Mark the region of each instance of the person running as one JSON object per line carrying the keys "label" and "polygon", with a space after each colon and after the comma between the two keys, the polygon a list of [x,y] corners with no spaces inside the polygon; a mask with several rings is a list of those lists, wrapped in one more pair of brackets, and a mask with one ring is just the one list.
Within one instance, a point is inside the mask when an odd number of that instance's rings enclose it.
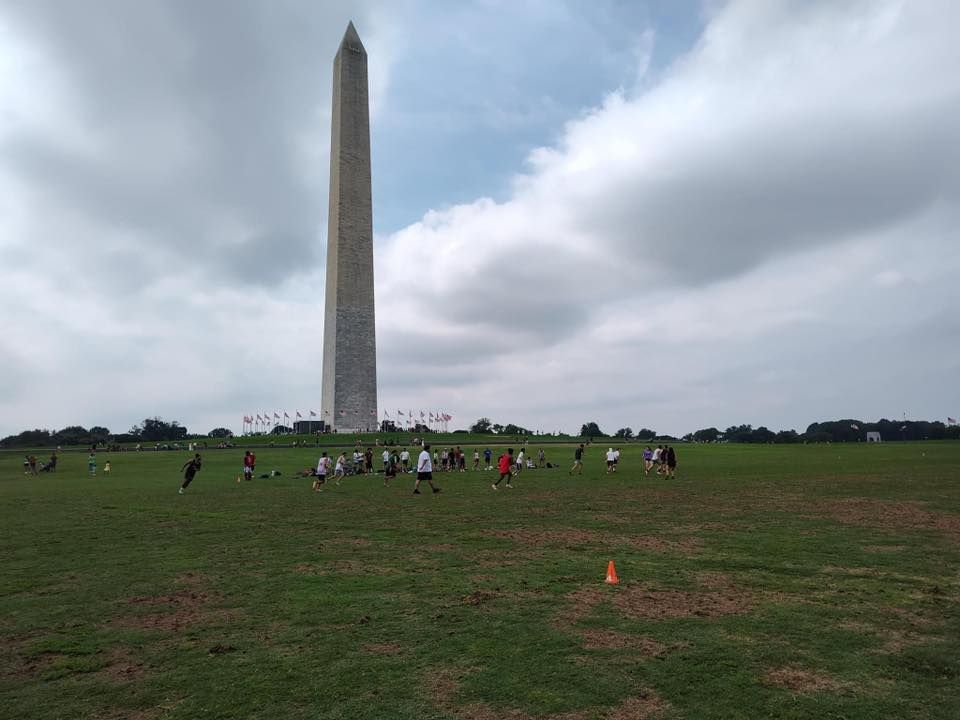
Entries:
{"label": "person running", "polygon": [[485,469],[489,472],[492,468],[491,462],[492,458],[492,452],[490,448],[486,447],[484,451]]}
{"label": "person running", "polygon": [[522,446],[516,459],[516,470],[515,475],[519,475],[524,468],[525,464],[525,450]]}
{"label": "person running", "polygon": [[458,455],[458,468],[459,472],[466,472],[466,453],[458,447],[457,451]]}
{"label": "person running", "polygon": [[346,459],[344,453],[340,452],[336,461],[334,472],[335,483],[338,487],[345,474],[346,470]]}
{"label": "person running", "polygon": [[401,469],[403,473],[408,473],[410,470],[409,464],[410,462],[410,454],[407,448],[404,448],[400,454],[400,461]]}
{"label": "person running", "polygon": [[615,453],[612,447],[607,450],[606,456],[607,474],[610,474],[611,472],[615,472],[615,462],[616,458]]}
{"label": "person running", "polygon": [[243,478],[248,481],[252,480],[255,463],[255,457],[251,451],[247,450],[245,453],[243,460]]}
{"label": "person running", "polygon": [[614,450],[614,466],[613,471],[616,472],[618,467],[621,453],[621,452],[619,447]]}
{"label": "person running", "polygon": [[505,484],[507,488],[512,488],[511,480],[512,476],[513,456],[513,448],[508,448],[506,452],[499,457],[498,462],[498,469],[500,476],[496,482],[491,485],[494,490],[498,490],[498,486],[501,481],[506,480]]}
{"label": "person running", "polygon": [[104,469],[104,474],[109,474],[111,471],[111,463],[109,460],[105,462]]}
{"label": "person running", "polygon": [[326,481],[326,477],[329,471],[331,461],[326,451],[324,451],[319,459],[316,471],[316,478],[312,486],[314,491],[322,491],[324,485]]}
{"label": "person running", "polygon": [[575,450],[575,456],[573,465],[568,473],[571,476],[576,469],[578,475],[582,475],[584,444],[582,442]]}
{"label": "person running", "polygon": [[662,446],[658,445],[658,447],[653,450],[652,457],[652,465],[655,466],[657,474],[661,474],[661,456],[663,452]]}
{"label": "person running", "polygon": [[391,453],[389,449],[384,449],[382,455],[383,469],[385,477],[389,466],[391,462]]}
{"label": "person running", "polygon": [[96,476],[96,454],[93,452],[91,452],[88,457],[88,472],[90,476]]}
{"label": "person running", "polygon": [[648,475],[653,465],[653,452],[650,446],[646,446],[645,450],[643,452],[643,458],[645,471],[645,475],[649,476]]}
{"label": "person running", "polygon": [[537,468],[545,468],[545,454],[544,449],[540,448],[537,455]]}
{"label": "person running", "polygon": [[424,444],[418,459],[417,468],[417,477],[413,493],[420,494],[419,486],[422,481],[426,481],[430,486],[433,493],[439,493],[441,489],[433,484],[432,472],[433,470],[433,462],[431,457],[429,444]]}
{"label": "person running", "polygon": [[676,475],[677,458],[673,447],[669,446],[666,450],[666,476],[675,479]]}
{"label": "person running", "polygon": [[201,468],[201,455],[198,453],[181,468],[184,472],[184,480],[179,490],[179,494],[184,494],[185,490],[193,480],[196,474]]}
{"label": "person running", "polygon": [[480,455],[478,450],[474,448],[473,455],[473,464],[471,469],[475,471],[480,469]]}

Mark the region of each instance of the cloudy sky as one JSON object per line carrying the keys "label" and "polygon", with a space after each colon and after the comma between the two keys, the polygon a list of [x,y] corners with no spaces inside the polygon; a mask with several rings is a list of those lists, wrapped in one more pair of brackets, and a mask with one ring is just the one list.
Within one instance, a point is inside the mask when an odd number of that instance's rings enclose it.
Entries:
{"label": "cloudy sky", "polygon": [[949,0],[703,0],[463,0],[273,0],[0,0],[0,437],[30,427],[101,424],[119,432],[155,414],[202,433],[221,424],[239,430],[243,413],[319,408],[332,58],[348,21],[353,18],[370,58],[380,408],[448,411],[460,428],[483,416],[540,430],[575,430],[591,419],[609,432],[626,425],[674,433],[744,422],[781,429],[837,417],[943,419],[960,414],[960,152],[960,4]]}

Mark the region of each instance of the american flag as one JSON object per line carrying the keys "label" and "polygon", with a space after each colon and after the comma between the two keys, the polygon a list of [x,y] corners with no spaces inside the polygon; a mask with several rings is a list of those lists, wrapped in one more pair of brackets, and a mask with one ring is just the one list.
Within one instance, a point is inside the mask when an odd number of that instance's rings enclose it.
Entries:
{"label": "american flag", "polygon": [[299,418],[297,419],[302,418],[302,416],[299,410],[296,411],[296,417]]}
{"label": "american flag", "polygon": [[309,413],[311,417],[315,417],[317,414],[315,411],[311,410],[310,409]]}
{"label": "american flag", "polygon": [[257,422],[262,422],[262,418],[260,414],[257,414],[256,417]]}
{"label": "american flag", "polygon": [[274,419],[278,419],[279,420],[280,418],[279,414],[276,412],[274,412],[273,415]]}
{"label": "american flag", "polygon": [[949,417],[947,419],[949,425],[956,425],[958,421],[955,418]]}
{"label": "american flag", "polygon": [[404,416],[404,414],[401,410],[397,410],[397,415],[400,416]]}
{"label": "american flag", "polygon": [[290,417],[286,410],[283,414],[284,418],[288,418]]}

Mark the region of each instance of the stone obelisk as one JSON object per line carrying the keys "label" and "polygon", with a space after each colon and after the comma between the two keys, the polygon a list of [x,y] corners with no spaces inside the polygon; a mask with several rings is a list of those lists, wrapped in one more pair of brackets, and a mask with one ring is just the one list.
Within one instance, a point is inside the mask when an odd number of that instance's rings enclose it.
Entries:
{"label": "stone obelisk", "polygon": [[338,431],[375,430],[377,425],[377,394],[370,145],[367,54],[351,21],[348,26],[334,60],[328,234],[323,359],[322,400],[323,420]]}

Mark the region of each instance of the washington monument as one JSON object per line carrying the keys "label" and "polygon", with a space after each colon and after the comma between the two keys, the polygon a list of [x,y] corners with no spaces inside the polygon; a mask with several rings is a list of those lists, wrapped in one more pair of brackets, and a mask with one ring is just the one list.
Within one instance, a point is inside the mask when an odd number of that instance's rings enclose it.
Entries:
{"label": "washington monument", "polygon": [[351,21],[334,58],[325,310],[322,381],[322,408],[324,421],[338,430],[371,430],[377,427],[377,394],[370,144],[368,93],[367,54]]}

